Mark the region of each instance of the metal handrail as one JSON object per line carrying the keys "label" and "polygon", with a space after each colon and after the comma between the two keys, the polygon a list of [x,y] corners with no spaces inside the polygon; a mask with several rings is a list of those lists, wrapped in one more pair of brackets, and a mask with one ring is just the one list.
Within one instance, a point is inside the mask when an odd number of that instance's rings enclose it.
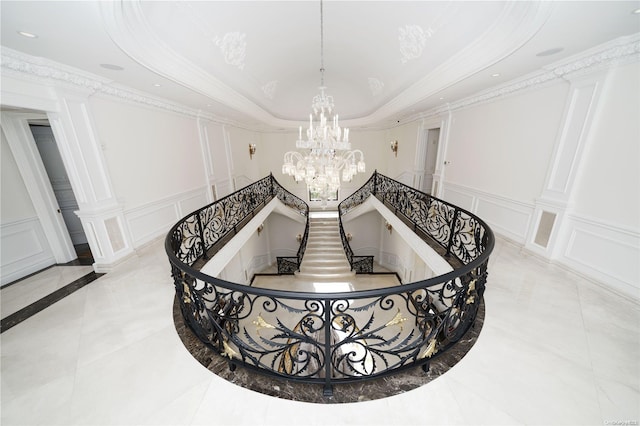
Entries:
{"label": "metal handrail", "polygon": [[[376,172],[371,181],[372,193],[399,213],[411,216],[411,206],[428,206],[427,211],[416,216],[415,229],[426,232],[438,241],[442,240],[441,214],[432,213],[440,209],[449,219],[448,253],[460,260],[461,266],[444,275],[400,286],[343,293],[339,292],[321,293],[255,288],[208,276],[199,270],[201,261],[214,246],[225,238],[219,231],[215,244],[207,240],[204,232],[200,233],[205,249],[198,249],[197,232],[212,229],[210,220],[220,220],[219,216],[201,213],[210,205],[187,216],[174,226],[167,237],[165,246],[172,270],[176,292],[184,318],[194,332],[204,343],[236,364],[290,380],[322,384],[325,395],[331,394],[333,384],[375,378],[419,365],[424,366],[459,340],[473,323],[486,283],[488,259],[494,244],[493,233],[481,219],[463,209],[455,208],[452,217],[449,213],[449,204],[432,197],[426,198],[419,192],[408,191],[405,186]],[[270,176],[227,197],[227,211],[238,211],[242,217],[228,220],[233,229],[248,221],[246,209],[235,205],[245,201],[257,208],[278,194],[279,184]],[[250,187],[257,191],[253,199],[243,190]],[[429,218],[438,222],[429,224]]]}

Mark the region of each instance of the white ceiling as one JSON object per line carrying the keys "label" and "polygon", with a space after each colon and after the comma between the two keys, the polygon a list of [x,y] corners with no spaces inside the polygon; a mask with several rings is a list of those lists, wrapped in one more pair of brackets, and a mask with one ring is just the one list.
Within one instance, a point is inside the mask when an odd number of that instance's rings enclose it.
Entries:
{"label": "white ceiling", "polygon": [[[109,79],[114,86],[124,85],[254,127],[294,128],[309,115],[311,100],[320,84],[320,1],[281,1],[111,2],[5,1],[0,2],[2,46],[70,65]],[[640,7],[639,1],[542,2],[330,1],[324,3],[324,59],[326,92],[333,96],[343,125],[354,127],[381,126],[513,79],[612,39],[640,32],[640,15],[631,12]],[[561,52],[546,56],[536,55],[553,48],[563,48]],[[18,30],[38,34],[37,38],[22,37]],[[100,64],[117,65],[124,70],[109,70]]]}

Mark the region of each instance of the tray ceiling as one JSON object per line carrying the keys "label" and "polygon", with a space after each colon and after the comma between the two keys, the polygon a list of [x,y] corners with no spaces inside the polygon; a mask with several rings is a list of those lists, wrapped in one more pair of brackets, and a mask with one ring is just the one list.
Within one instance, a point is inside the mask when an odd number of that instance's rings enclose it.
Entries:
{"label": "tray ceiling", "polygon": [[[130,87],[252,126],[295,127],[308,117],[311,100],[320,84],[320,2],[288,1],[104,2],[23,2],[2,1],[2,46],[63,63],[97,74],[117,85]],[[636,2],[547,2],[329,1],[324,3],[324,53],[325,83],[344,124],[361,127],[382,125],[520,76],[598,44],[640,31],[640,16],[632,13]],[[30,40],[16,32],[27,31],[38,35]],[[554,48],[562,49],[559,53],[536,56]]]}

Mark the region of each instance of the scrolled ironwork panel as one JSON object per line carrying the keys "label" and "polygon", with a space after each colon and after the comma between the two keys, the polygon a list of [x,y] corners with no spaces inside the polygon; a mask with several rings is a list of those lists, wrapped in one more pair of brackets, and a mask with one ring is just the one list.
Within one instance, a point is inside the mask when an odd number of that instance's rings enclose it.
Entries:
{"label": "scrolled ironwork panel", "polygon": [[365,376],[377,376],[415,361],[423,340],[414,322],[410,321],[407,293],[399,293],[374,298],[358,299],[342,299],[332,301],[332,317],[331,328],[333,341],[331,359],[335,379],[358,378]]}
{"label": "scrolled ironwork panel", "polygon": [[352,256],[352,270],[357,273],[373,273],[373,262],[374,256]]}
{"label": "scrolled ironwork panel", "polygon": [[299,265],[298,257],[277,257],[277,268],[278,274],[288,274],[290,275],[294,273],[299,270]]}
{"label": "scrolled ironwork panel", "polygon": [[300,300],[259,296],[247,294],[244,299],[248,314],[239,321],[240,332],[229,337],[238,353],[232,355],[243,363],[266,370],[276,375],[300,379],[321,378],[325,367],[326,357],[323,338],[324,332],[324,304],[318,300]]}
{"label": "scrolled ironwork panel", "polygon": [[466,264],[477,258],[484,250],[484,239],[485,229],[478,220],[467,213],[463,212],[459,212],[456,219],[452,241],[451,249],[455,256]]}
{"label": "scrolled ironwork panel", "polygon": [[363,186],[340,203],[339,208],[340,214],[342,215],[347,213],[364,202],[372,194],[374,186],[374,174]]}
{"label": "scrolled ironwork panel", "polygon": [[175,254],[179,260],[189,265],[193,264],[203,253],[203,247],[199,232],[197,219],[196,215],[190,215],[181,222],[175,227],[171,236],[172,242],[172,246],[175,247]]}

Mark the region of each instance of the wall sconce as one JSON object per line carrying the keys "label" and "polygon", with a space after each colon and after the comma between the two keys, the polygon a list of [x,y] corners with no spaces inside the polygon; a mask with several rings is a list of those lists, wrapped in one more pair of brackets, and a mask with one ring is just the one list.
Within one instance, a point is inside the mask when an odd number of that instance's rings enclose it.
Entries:
{"label": "wall sconce", "polygon": [[385,226],[391,235],[392,229],[392,225],[387,221],[385,221]]}
{"label": "wall sconce", "polygon": [[398,141],[396,140],[392,141],[391,140],[390,144],[392,152],[394,152],[394,153],[397,158],[398,146]]}
{"label": "wall sconce", "polygon": [[262,224],[260,224],[257,229],[258,237],[263,230],[264,228],[264,225]]}
{"label": "wall sconce", "polygon": [[249,150],[250,158],[251,160],[256,151],[256,145],[252,143],[249,144]]}
{"label": "wall sconce", "polygon": [[351,241],[352,239],[352,235],[351,233],[347,233],[346,236],[347,241]]}
{"label": "wall sconce", "polygon": [[296,239],[299,244],[302,240],[302,234],[297,234]]}

